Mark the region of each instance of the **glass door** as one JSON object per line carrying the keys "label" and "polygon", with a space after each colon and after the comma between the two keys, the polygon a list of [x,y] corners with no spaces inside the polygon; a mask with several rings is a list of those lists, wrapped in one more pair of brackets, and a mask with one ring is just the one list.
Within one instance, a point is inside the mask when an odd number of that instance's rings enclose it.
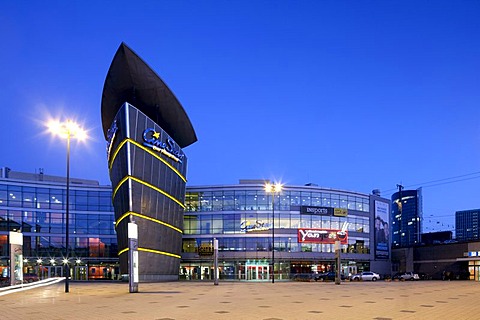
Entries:
{"label": "glass door", "polygon": [[87,279],[87,267],[85,266],[75,266],[73,272],[72,277],[73,275],[73,280],[77,280],[86,281]]}

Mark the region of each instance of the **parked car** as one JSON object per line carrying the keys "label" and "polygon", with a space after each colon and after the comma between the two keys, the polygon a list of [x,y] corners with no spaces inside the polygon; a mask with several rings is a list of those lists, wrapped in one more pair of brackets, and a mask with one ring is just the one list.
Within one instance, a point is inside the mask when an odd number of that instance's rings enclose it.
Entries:
{"label": "parked car", "polygon": [[405,280],[419,280],[420,278],[418,274],[413,272],[406,272],[404,273],[398,273],[393,276],[392,279]]}
{"label": "parked car", "polygon": [[23,279],[24,283],[31,283],[37,281],[39,281],[39,278],[37,274],[33,273],[27,273],[23,274]]}
{"label": "parked car", "polygon": [[352,281],[361,281],[359,280],[366,281],[376,281],[380,279],[380,275],[377,273],[369,271],[370,272],[360,272],[362,273],[352,275],[351,278]]}
{"label": "parked car", "polygon": [[[335,281],[336,276],[336,272],[326,272],[328,273],[324,273],[316,274],[314,276],[314,280],[317,281]],[[342,273],[341,276],[341,280],[345,280],[345,277]]]}

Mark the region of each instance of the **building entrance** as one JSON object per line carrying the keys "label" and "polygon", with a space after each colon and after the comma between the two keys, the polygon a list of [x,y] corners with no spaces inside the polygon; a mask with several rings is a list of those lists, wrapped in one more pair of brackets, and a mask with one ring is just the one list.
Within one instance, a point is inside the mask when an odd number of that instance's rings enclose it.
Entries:
{"label": "building entrance", "polygon": [[247,264],[246,267],[246,280],[255,280],[266,281],[270,279],[270,267],[268,264],[252,265]]}
{"label": "building entrance", "polygon": [[46,266],[47,272],[46,271],[47,275],[48,278],[57,277],[63,277],[64,275],[63,271],[64,267],[60,266]]}
{"label": "building entrance", "polygon": [[73,270],[72,276],[73,280],[77,280],[84,281],[88,280],[87,271],[87,266],[75,266]]}

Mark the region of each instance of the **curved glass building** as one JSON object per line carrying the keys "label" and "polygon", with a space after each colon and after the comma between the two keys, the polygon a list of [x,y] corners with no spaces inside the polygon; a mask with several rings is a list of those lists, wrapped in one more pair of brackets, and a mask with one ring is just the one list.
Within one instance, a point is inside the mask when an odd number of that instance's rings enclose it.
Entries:
{"label": "curved glass building", "polygon": [[[283,186],[283,190],[272,199],[272,194],[265,191],[265,182],[260,180],[249,180],[233,185],[187,187],[180,279],[211,279],[213,272],[213,238],[218,239],[220,278],[242,280],[268,280],[274,277],[279,280],[292,278],[297,274],[331,271],[335,269],[335,242],[340,240],[341,252],[341,271],[345,274],[354,273],[365,270],[373,270],[380,273],[390,274],[390,254],[388,232],[374,225],[378,217],[388,222],[390,201],[375,195],[319,187],[314,185],[298,186]],[[384,237],[379,236],[377,230],[384,232]]]}
{"label": "curved glass building", "polygon": [[[41,278],[64,276],[64,259],[66,252],[65,245],[66,178],[44,174],[42,170],[37,174],[12,171],[8,168],[0,168],[0,268],[2,272],[8,265],[9,254],[8,249],[9,231],[19,231],[23,233],[23,239],[24,273],[35,273]],[[90,280],[99,278],[112,279],[116,278],[119,273],[118,262],[118,250],[111,197],[111,186],[100,186],[97,181],[71,178],[70,182],[69,247],[70,264],[72,268],[72,280]]]}
{"label": "curved glass building", "polygon": [[[213,272],[213,239],[218,238],[220,279],[267,281],[275,274],[275,280],[289,279],[298,275],[326,271],[335,269],[335,242],[340,240],[341,256],[341,269],[345,274],[368,270],[390,274],[390,251],[384,232],[378,225],[379,219],[388,220],[390,201],[376,195],[319,187],[314,185],[298,186],[285,185],[280,193],[276,193],[272,202],[272,193],[265,192],[264,180],[244,180],[234,185],[187,186],[184,202],[185,212],[177,212],[183,225],[179,239],[168,238],[168,234],[161,229],[151,236],[148,227],[139,235],[156,241],[150,245],[157,247],[170,245],[179,247],[178,267],[173,271],[175,279],[196,280],[211,280]],[[8,266],[8,231],[23,231],[24,240],[24,273],[36,273],[41,277],[63,276],[63,261],[65,253],[65,213],[66,181],[64,177],[51,176],[41,173],[32,174],[12,171],[4,167],[0,172],[0,270]],[[70,261],[73,280],[118,279],[123,272],[118,268],[122,255],[115,228],[117,221],[112,204],[112,186],[101,186],[95,181],[72,178],[70,186]]]}

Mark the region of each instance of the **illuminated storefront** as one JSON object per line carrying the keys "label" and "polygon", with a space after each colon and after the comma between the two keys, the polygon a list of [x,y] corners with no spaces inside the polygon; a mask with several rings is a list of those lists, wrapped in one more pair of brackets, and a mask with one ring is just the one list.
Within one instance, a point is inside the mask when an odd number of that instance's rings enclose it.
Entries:
{"label": "illuminated storefront", "polygon": [[[388,221],[390,200],[373,195],[309,186],[284,186],[281,193],[275,195],[275,219],[272,219],[272,207],[271,194],[265,193],[263,181],[250,181],[236,185],[193,187],[187,187],[186,206],[180,275],[180,279],[211,279],[213,272],[213,257],[200,248],[210,247],[214,237],[219,240],[219,253],[220,279],[269,281],[274,273],[277,280],[289,279],[299,274],[329,271],[335,269],[334,246],[337,240],[341,242],[342,262],[342,272],[346,274],[367,270],[371,270],[384,274],[390,274],[390,253],[387,238],[378,239],[383,245],[376,244],[378,236],[375,231],[375,218],[381,216]],[[272,220],[275,221],[275,238],[272,244]],[[272,250],[275,250],[275,270],[272,269]]]}
{"label": "illuminated storefront", "polygon": [[[64,177],[51,176],[42,173],[32,174],[12,171],[8,168],[0,168],[0,267],[3,275],[7,276],[8,256],[8,235],[10,231],[21,231],[23,235],[23,273],[35,273],[41,278],[64,276],[65,236],[66,182]],[[114,220],[111,199],[111,186],[100,186],[96,181],[72,178],[70,189],[70,239],[69,243],[70,253],[70,259],[68,263],[72,266],[72,280],[115,279],[119,277],[117,240],[114,229]]]}

